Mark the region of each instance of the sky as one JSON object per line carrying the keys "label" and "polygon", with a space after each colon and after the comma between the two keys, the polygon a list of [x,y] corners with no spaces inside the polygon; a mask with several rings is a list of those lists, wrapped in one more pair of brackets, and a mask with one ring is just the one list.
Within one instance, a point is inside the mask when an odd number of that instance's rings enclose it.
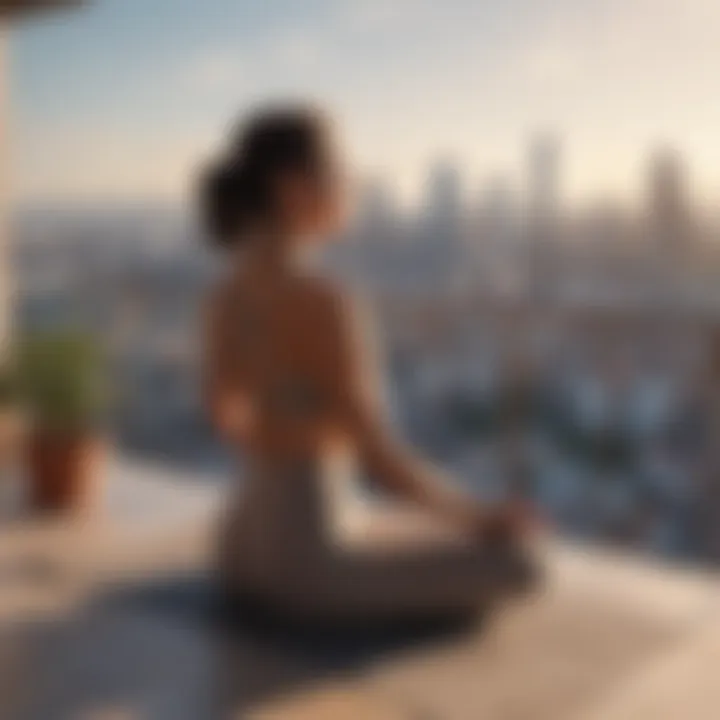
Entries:
{"label": "sky", "polygon": [[709,202],[720,200],[720,100],[716,77],[720,62],[720,2],[713,0],[346,0],[92,0],[86,9],[16,28],[10,44],[14,191],[20,202],[104,202],[150,199],[184,202],[197,167],[218,147],[236,120],[261,101],[290,97],[319,101],[334,115],[351,161],[359,174],[385,177],[407,199],[419,193],[429,165],[440,158],[454,160],[466,175],[468,192],[477,193],[492,179],[501,177],[521,190],[528,142],[536,132],[553,132],[563,141],[563,190],[569,201],[640,197],[648,155],[656,146],[673,145],[687,157],[697,197]]}

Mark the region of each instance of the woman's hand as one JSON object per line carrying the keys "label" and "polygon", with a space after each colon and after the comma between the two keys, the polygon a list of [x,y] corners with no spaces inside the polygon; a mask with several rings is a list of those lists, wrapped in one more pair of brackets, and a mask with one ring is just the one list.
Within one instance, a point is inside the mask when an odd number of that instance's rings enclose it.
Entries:
{"label": "woman's hand", "polygon": [[485,509],[481,511],[475,525],[475,532],[490,545],[504,546],[513,544],[524,539],[540,528],[540,522],[536,513],[528,503],[519,501],[514,501],[495,509]]}
{"label": "woman's hand", "polygon": [[501,508],[487,512],[479,527],[480,538],[486,548],[495,559],[494,570],[500,588],[512,595],[524,595],[542,584],[543,572],[536,546],[531,541],[542,526],[537,513],[527,502],[514,501]]}

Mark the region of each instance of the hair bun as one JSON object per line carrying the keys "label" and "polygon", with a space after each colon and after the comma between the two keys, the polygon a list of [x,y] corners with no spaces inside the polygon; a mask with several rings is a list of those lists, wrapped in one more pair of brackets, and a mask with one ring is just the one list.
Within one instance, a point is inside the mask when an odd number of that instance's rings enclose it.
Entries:
{"label": "hair bun", "polygon": [[204,177],[202,189],[202,212],[205,225],[216,245],[225,246],[230,245],[241,222],[243,212],[240,200],[244,196],[243,184],[243,178],[245,174],[240,163],[226,160],[211,168]]}
{"label": "hair bun", "polygon": [[296,108],[262,112],[242,127],[237,141],[232,144],[229,154],[205,173],[200,186],[200,209],[205,226],[214,244],[225,249],[243,240],[253,225],[269,221],[276,209],[275,186],[278,177],[289,171],[313,174],[325,163],[326,128],[318,114],[310,109]]}

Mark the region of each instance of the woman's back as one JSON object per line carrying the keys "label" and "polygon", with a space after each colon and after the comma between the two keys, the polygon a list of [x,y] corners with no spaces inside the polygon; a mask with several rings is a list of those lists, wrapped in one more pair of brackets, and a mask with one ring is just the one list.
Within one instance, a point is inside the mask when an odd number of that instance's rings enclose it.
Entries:
{"label": "woman's back", "polygon": [[251,266],[234,273],[221,284],[211,301],[211,340],[215,346],[215,366],[209,370],[211,383],[222,383],[228,404],[242,407],[242,430],[237,438],[248,456],[316,456],[345,439],[334,412],[332,381],[338,371],[336,364],[338,352],[333,342],[333,318],[339,304],[327,284],[319,278],[297,272],[286,271],[269,273]]}
{"label": "woman's back", "polygon": [[351,472],[338,472],[338,459],[343,458],[342,468],[349,470],[350,449],[334,413],[332,378],[337,375],[332,338],[333,292],[321,278],[286,270],[270,273],[250,262],[221,283],[211,300],[211,342],[214,347],[211,383],[221,383],[223,396],[229,412],[242,411],[228,422],[234,446],[243,454],[247,471],[228,509],[223,528],[224,563],[262,587],[270,587],[281,577],[284,584],[296,569],[316,565],[330,543],[336,509],[329,500],[341,496],[350,503]]}

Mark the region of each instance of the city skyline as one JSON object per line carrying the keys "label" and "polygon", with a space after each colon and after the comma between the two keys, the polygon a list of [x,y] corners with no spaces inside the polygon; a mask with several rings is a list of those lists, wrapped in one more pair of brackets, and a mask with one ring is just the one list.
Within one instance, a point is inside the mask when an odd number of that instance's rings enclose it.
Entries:
{"label": "city skyline", "polygon": [[[529,138],[524,147],[524,159],[512,168],[501,168],[494,174],[472,182],[472,175],[463,164],[448,156],[439,156],[428,162],[417,178],[417,191],[412,199],[403,196],[395,177],[389,173],[376,172],[354,177],[351,188],[353,215],[364,221],[396,218],[467,217],[495,215],[500,211],[506,216],[525,217],[533,223],[559,218],[604,213],[640,216],[658,211],[657,202],[682,203],[684,213],[715,225],[718,219],[716,208],[696,196],[691,162],[672,146],[660,145],[649,151],[637,172],[639,193],[634,197],[622,197],[599,193],[579,201],[566,193],[567,151],[559,138],[551,133],[538,133]],[[85,203],[80,200],[63,198],[18,203],[15,210],[19,218],[38,213],[115,214],[119,220],[124,213],[181,211],[179,217],[194,216],[194,204],[180,206],[166,199],[139,196],[134,198],[111,198]]]}
{"label": "city skyline", "polygon": [[690,159],[697,196],[715,205],[720,196],[720,108],[714,100],[713,68],[720,58],[714,31],[720,21],[720,5],[709,0],[582,0],[511,0],[503,4],[455,0],[439,5],[428,0],[309,0],[272,0],[259,4],[212,0],[153,0],[151,9],[139,0],[99,0],[69,23],[61,17],[21,31],[14,47],[14,85],[19,108],[15,119],[17,195],[21,200],[180,199],[185,195],[194,166],[215,146],[232,118],[261,98],[288,96],[317,98],[335,113],[359,171],[388,174],[397,184],[404,199],[421,193],[422,170],[437,154],[459,159],[477,185],[508,167],[516,177],[524,163],[522,140],[539,130],[557,133],[565,146],[568,199],[581,200],[600,195],[638,197],[646,155],[657,145],[672,144]]}

